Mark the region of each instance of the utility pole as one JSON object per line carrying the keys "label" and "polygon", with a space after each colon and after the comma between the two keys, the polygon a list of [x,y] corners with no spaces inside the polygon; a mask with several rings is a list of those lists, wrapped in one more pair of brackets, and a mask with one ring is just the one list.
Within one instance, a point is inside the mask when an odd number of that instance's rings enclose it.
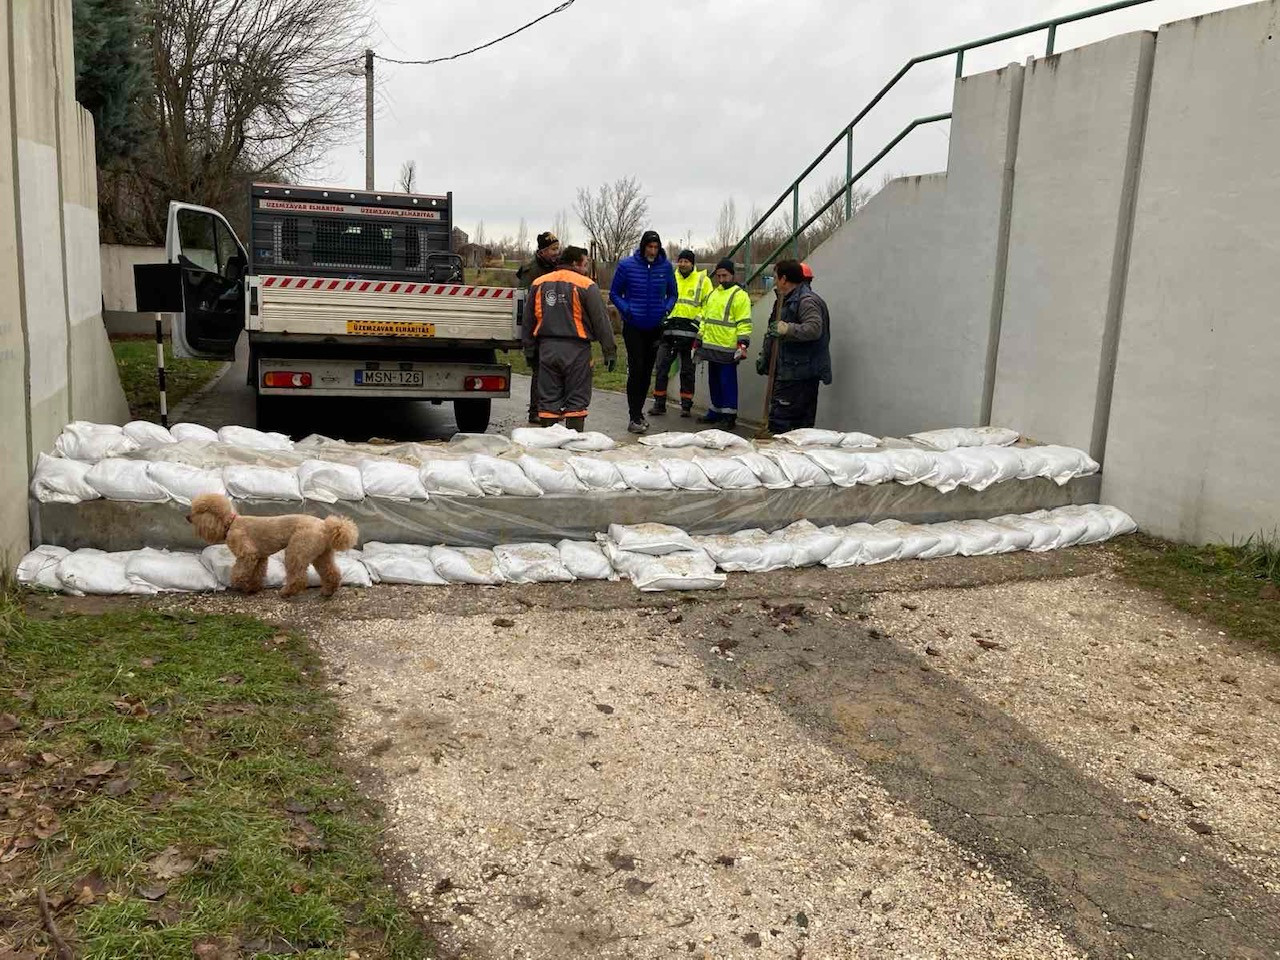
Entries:
{"label": "utility pole", "polygon": [[372,49],[365,50],[366,104],[365,134],[366,142],[366,190],[373,191],[375,187],[374,182],[374,53]]}

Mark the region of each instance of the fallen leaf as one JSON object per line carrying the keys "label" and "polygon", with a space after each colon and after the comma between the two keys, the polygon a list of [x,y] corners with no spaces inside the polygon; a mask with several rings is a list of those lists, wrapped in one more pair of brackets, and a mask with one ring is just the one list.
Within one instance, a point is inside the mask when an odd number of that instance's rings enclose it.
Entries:
{"label": "fallen leaf", "polygon": [[1204,836],[1210,835],[1214,832],[1212,827],[1208,824],[1202,821],[1194,820],[1189,820],[1187,826],[1195,833]]}
{"label": "fallen leaf", "polygon": [[39,756],[41,763],[47,766],[54,766],[61,762],[64,759],[55,753],[47,752],[42,752]]}
{"label": "fallen leaf", "polygon": [[802,911],[796,914],[795,920],[798,926],[804,929],[808,929],[810,921],[806,914]]}
{"label": "fallen leaf", "polygon": [[106,891],[106,883],[99,873],[93,872],[74,882],[71,887],[75,904],[82,906],[89,906],[95,903]]}
{"label": "fallen leaf", "polygon": [[200,863],[207,866],[213,866],[226,856],[229,852],[225,849],[219,848],[209,848],[201,853],[199,860]]}
{"label": "fallen leaf", "polygon": [[159,657],[147,657],[140,660],[140,666],[145,669],[149,669],[163,662],[163,658]]}
{"label": "fallen leaf", "polygon": [[38,816],[32,829],[32,834],[39,839],[44,840],[50,839],[62,829],[59,818],[50,811]]}
{"label": "fallen leaf", "polygon": [[149,901],[157,901],[163,898],[169,892],[169,885],[162,883],[158,883],[137,888],[137,892],[140,897]]}
{"label": "fallen leaf", "polygon": [[634,871],[636,868],[636,861],[634,857],[630,855],[622,854],[617,851],[611,851],[605,854],[606,861],[613,868],[615,872],[622,871]]}
{"label": "fallen leaf", "polygon": [[976,643],[985,650],[1002,650],[1006,648],[1003,645],[993,640],[985,638],[977,638]]}
{"label": "fallen leaf", "polygon": [[298,814],[305,814],[310,812],[314,809],[313,805],[302,800],[295,798],[287,801],[284,805],[284,809],[288,812]]}
{"label": "fallen leaf", "polygon": [[941,657],[942,655],[941,651],[936,648],[932,646],[926,646],[925,651],[926,655],[934,657]]}
{"label": "fallen leaf", "polygon": [[615,708],[609,704],[597,703],[595,705],[597,710],[606,715],[611,715],[615,713]]}
{"label": "fallen leaf", "polygon": [[454,883],[450,877],[444,877],[434,887],[432,892],[436,895],[442,895],[449,892],[454,889]]}
{"label": "fallen leaf", "polygon": [[145,704],[139,699],[135,697],[127,697],[113,701],[113,705],[120,714],[137,718],[144,718],[148,716],[149,712]]}
{"label": "fallen leaf", "polygon": [[116,760],[104,760],[93,763],[84,768],[83,775],[87,777],[99,777],[104,776],[114,770],[117,764]]}
{"label": "fallen leaf", "polygon": [[504,617],[497,617],[492,622],[493,626],[505,629],[515,627],[517,623],[512,619]]}
{"label": "fallen leaf", "polygon": [[22,853],[37,846],[39,842],[35,836],[23,835],[13,839],[7,850],[0,847],[0,863],[9,863]]}
{"label": "fallen leaf", "polygon": [[[235,943],[216,939],[196,941],[193,945],[193,953],[197,960],[238,960],[241,952]],[[249,942],[244,945],[245,952],[250,956],[264,952],[293,952],[289,950],[281,951],[274,950],[274,944],[270,944],[266,941],[257,941],[261,944],[261,948],[253,948]]]}
{"label": "fallen leaf", "polygon": [[624,884],[624,889],[630,894],[636,896],[644,895],[657,882],[647,882],[635,877],[629,877]]}
{"label": "fallen leaf", "polygon": [[138,785],[139,781],[135,779],[118,778],[114,780],[108,781],[103,788],[103,792],[107,795],[113,797],[121,797],[135,789]]}
{"label": "fallen leaf", "polygon": [[196,863],[194,859],[182,853],[178,847],[172,846],[167,848],[147,862],[150,872],[160,880],[171,880],[180,878],[194,869]]}
{"label": "fallen leaf", "polygon": [[5,713],[0,713],[0,733],[7,733],[18,729],[22,726],[20,722],[13,714]]}

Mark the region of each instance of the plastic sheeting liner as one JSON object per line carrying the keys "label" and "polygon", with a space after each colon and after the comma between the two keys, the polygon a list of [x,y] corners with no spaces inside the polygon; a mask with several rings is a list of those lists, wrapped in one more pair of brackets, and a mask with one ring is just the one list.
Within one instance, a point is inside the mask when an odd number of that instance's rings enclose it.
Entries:
{"label": "plastic sheeting liner", "polygon": [[366,459],[359,464],[360,478],[366,496],[400,502],[408,502],[428,499],[428,492],[422,482],[419,468],[407,463],[382,460]]}
{"label": "plastic sheeting liner", "polygon": [[69,554],[58,563],[57,575],[65,592],[77,595],[145,595],[157,593],[155,588],[134,583],[127,577],[127,565],[134,552],[109,553],[91,549],[82,549]]}
{"label": "plastic sheeting liner", "polygon": [[587,490],[599,492],[619,492],[630,489],[614,463],[599,458],[579,455],[568,460],[570,467]]}
{"label": "plastic sheeting liner", "polygon": [[360,468],[346,464],[314,459],[305,461],[297,469],[300,491],[305,499],[326,503],[335,503],[340,500],[347,501],[358,501],[366,498]]}
{"label": "plastic sheeting liner", "polygon": [[511,439],[514,443],[530,449],[548,449],[561,448],[566,443],[579,437],[579,433],[564,426],[559,422],[549,427],[541,428],[533,428],[527,427],[514,429],[511,434]]}
{"label": "plastic sheeting liner", "polygon": [[226,488],[222,478],[222,470],[211,470],[180,463],[161,461],[151,461],[148,465],[148,477],[163,489],[170,499],[182,505],[189,505],[196,496],[206,493],[212,493],[226,495]]}
{"label": "plastic sheeting liner", "polygon": [[432,586],[448,584],[446,580],[437,573],[430,557],[431,548],[424,545],[400,544],[390,544],[371,542],[364,545],[362,560],[373,581],[379,583]]}
{"label": "plastic sheeting liner", "polygon": [[783,449],[767,450],[763,455],[777,464],[791,485],[802,488],[831,485],[833,480],[817,462],[805,453]]}
{"label": "plastic sheeting liner", "polygon": [[58,574],[58,568],[61,561],[71,553],[64,547],[49,545],[40,545],[30,552],[19,562],[16,572],[16,578],[20,584],[26,587],[58,591],[64,586]]}
{"label": "plastic sheeting liner", "polygon": [[567,459],[544,459],[539,456],[524,454],[515,462],[532,484],[548,495],[577,495],[588,489],[571,468]]}
{"label": "plastic sheeting liner", "polygon": [[901,542],[898,558],[903,560],[924,558],[941,543],[941,537],[932,531],[928,525],[914,525],[891,519],[882,521],[874,525],[878,530],[900,538]]}
{"label": "plastic sheeting liner", "polygon": [[32,495],[40,502],[73,504],[101,498],[99,492],[87,482],[86,476],[92,465],[82,461],[69,460],[40,453],[30,487]]}
{"label": "plastic sheeting liner", "polygon": [[485,494],[493,496],[540,497],[544,491],[529,478],[517,462],[490,455],[476,454],[469,458],[473,478]]}
{"label": "plastic sheeting liner", "polygon": [[231,465],[223,468],[223,480],[229,496],[238,499],[301,501],[302,495],[295,469],[248,465]]}
{"label": "plastic sheeting liner", "polygon": [[214,443],[219,441],[218,433],[210,428],[197,424],[184,422],[173,425],[169,431],[175,441],[180,442]]}
{"label": "plastic sheeting liner", "polygon": [[174,443],[175,439],[168,429],[158,424],[147,421],[132,421],[124,425],[123,432],[125,436],[136,443],[139,448],[146,448]]}
{"label": "plastic sheeting liner", "polygon": [[484,497],[484,491],[475,480],[470,463],[463,459],[452,459],[439,458],[429,460],[422,465],[421,478],[424,486],[430,495],[445,495],[465,497]]}
{"label": "plastic sheeting liner", "polygon": [[839,544],[823,561],[824,565],[832,569],[857,565],[870,565],[898,559],[903,547],[903,538],[895,532],[882,529],[866,523],[859,523],[838,529],[841,536]]}
{"label": "plastic sheeting liner", "polygon": [[144,548],[131,555],[126,566],[126,576],[132,584],[150,591],[191,593],[216,591],[224,588],[217,578],[204,564],[198,554],[180,553]]}
{"label": "plastic sheeting liner", "polygon": [[727,572],[770,572],[792,566],[793,549],[789,543],[760,529],[751,529],[724,536],[694,537],[695,545],[707,553],[719,568]]}
{"label": "plastic sheeting liner", "polygon": [[659,463],[666,473],[675,489],[690,491],[715,492],[720,488],[710,480],[698,461],[691,461],[673,457],[661,459]]}
{"label": "plastic sheeting liner", "polygon": [[150,462],[143,460],[131,460],[110,458],[99,461],[84,476],[85,481],[107,499],[138,502],[165,502],[170,499],[163,487],[149,476]]}
{"label": "plastic sheeting liner", "polygon": [[690,551],[696,549],[694,542],[688,533],[676,527],[658,523],[644,523],[633,525],[610,524],[608,531],[608,539],[620,549],[624,551],[657,556],[680,551]]}
{"label": "plastic sheeting liner", "polygon": [[799,520],[774,534],[788,545],[791,551],[791,567],[802,568],[820,564],[838,546],[842,538],[840,533],[833,528],[819,528],[808,520]]}
{"label": "plastic sheeting liner", "polygon": [[719,456],[701,456],[695,461],[715,488],[723,490],[757,489],[762,486],[760,478],[741,459]]}
{"label": "plastic sheeting liner", "polygon": [[265,451],[292,450],[294,446],[293,441],[285,434],[263,432],[252,428],[232,425],[221,427],[217,434],[219,440],[227,444]]}
{"label": "plastic sheeting liner", "polygon": [[599,544],[569,540],[562,540],[557,545],[563,565],[576,578],[582,580],[608,580],[617,578],[612,566]]}
{"label": "plastic sheeting liner", "polygon": [[112,424],[96,424],[83,421],[74,421],[67,424],[54,442],[54,450],[57,455],[69,459],[92,463],[106,458],[119,457],[138,449],[139,445],[124,434],[122,427]]}
{"label": "plastic sheeting liner", "polygon": [[497,585],[504,581],[493,551],[476,548],[458,548],[443,546],[436,546],[431,549],[431,560],[438,574],[448,582],[481,585]]}
{"label": "plastic sheeting liner", "polygon": [[571,582],[576,578],[561,560],[561,553],[557,546],[547,543],[501,544],[493,551],[499,569],[504,579],[515,584],[554,582]]}
{"label": "plastic sheeting liner", "polygon": [[792,486],[791,482],[778,464],[773,460],[757,451],[735,455],[733,458],[748,467],[756,475],[762,486],[768,489],[782,489]]}

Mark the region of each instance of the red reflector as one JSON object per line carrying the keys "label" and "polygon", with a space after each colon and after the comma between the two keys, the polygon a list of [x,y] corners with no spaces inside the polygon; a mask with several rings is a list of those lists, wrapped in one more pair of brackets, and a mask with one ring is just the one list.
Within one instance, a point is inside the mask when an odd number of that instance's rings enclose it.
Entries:
{"label": "red reflector", "polygon": [[504,391],[508,389],[508,378],[504,376],[472,376],[464,378],[464,390],[470,391],[491,392]]}
{"label": "red reflector", "polygon": [[263,386],[269,388],[308,388],[312,386],[312,374],[308,372],[276,371],[264,373],[263,380]]}

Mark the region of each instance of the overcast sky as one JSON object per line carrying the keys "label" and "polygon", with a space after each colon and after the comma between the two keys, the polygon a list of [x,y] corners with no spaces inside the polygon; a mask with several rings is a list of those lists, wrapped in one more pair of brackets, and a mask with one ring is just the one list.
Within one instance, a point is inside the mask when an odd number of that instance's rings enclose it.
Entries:
{"label": "overcast sky", "polygon": [[[713,233],[721,203],[732,196],[743,220],[752,206],[766,208],[900,66],[911,57],[1093,5],[1097,0],[649,0],[576,0],[570,9],[495,47],[458,61],[431,66],[377,65],[376,186],[390,190],[405,159],[417,160],[419,191],[455,193],[455,223],[470,233],[482,219],[489,238],[515,234],[520,217],[527,218],[531,234],[549,227],[558,210],[569,210],[572,240],[585,235],[572,210],[577,188],[628,175],[639,177],[649,198],[650,222],[666,239],[703,241]],[[496,37],[554,7],[559,0],[371,0],[377,21],[372,44],[384,56],[422,59],[450,54]],[[855,160],[868,159],[911,119],[950,109],[953,59],[918,68],[860,125]],[[1244,0],[1156,0],[1059,30],[1057,50],[1231,6]],[[944,124],[916,130],[869,179],[877,185],[885,171],[908,175],[945,169],[948,127]],[[348,144],[336,146],[319,176],[336,185],[363,185],[363,130],[357,128]],[[980,72],[1043,53],[1043,33],[967,54],[966,73]],[[845,168],[841,150],[809,183],[812,191]]]}

